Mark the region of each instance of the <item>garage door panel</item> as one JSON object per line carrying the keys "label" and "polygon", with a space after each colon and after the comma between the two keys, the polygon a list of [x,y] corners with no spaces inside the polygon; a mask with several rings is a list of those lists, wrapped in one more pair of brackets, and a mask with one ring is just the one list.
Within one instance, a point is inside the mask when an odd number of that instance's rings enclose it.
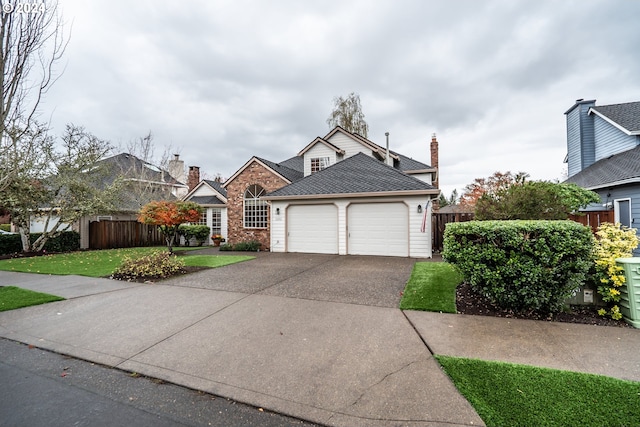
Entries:
{"label": "garage door panel", "polygon": [[290,206],[287,210],[287,252],[294,252],[338,254],[338,211],[335,205],[326,204],[324,205],[306,205]]}
{"label": "garage door panel", "polygon": [[373,203],[369,204],[353,204],[348,207],[348,253],[360,255],[405,256],[409,256],[408,243],[408,207],[403,203]]}

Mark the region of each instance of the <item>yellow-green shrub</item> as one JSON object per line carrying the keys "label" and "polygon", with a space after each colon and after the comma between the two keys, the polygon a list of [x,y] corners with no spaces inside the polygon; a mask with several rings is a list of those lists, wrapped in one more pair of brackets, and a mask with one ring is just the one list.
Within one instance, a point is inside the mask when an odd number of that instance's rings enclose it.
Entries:
{"label": "yellow-green shrub", "polygon": [[120,266],[113,273],[112,278],[120,280],[135,281],[165,278],[184,271],[184,262],[168,252],[164,251],[160,252],[154,252],[145,256],[134,258],[125,258]]}
{"label": "yellow-green shrub", "polygon": [[598,285],[598,292],[602,297],[603,301],[609,303],[610,306],[608,310],[603,308],[598,311],[600,315],[608,315],[617,320],[622,318],[622,315],[617,304],[620,300],[620,292],[618,288],[625,283],[624,269],[615,263],[617,258],[631,257],[634,249],[638,246],[639,241],[635,229],[630,229],[626,227],[622,227],[619,223],[614,224],[605,222],[600,225],[596,233],[596,242],[594,248],[594,252]]}

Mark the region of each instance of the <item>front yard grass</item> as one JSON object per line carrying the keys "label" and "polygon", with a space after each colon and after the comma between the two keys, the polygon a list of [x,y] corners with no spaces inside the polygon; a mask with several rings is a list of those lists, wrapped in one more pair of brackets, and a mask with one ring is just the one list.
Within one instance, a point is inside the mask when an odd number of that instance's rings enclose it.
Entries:
{"label": "front yard grass", "polygon": [[411,276],[405,288],[400,304],[400,309],[405,310],[418,310],[451,313],[456,313],[456,287],[462,282],[463,278],[452,265],[444,262],[416,262],[413,269]]}
{"label": "front yard grass", "polygon": [[36,292],[13,286],[6,286],[4,287],[0,287],[0,312],[52,302],[64,300],[64,298],[48,294]]}
{"label": "front yard grass", "polygon": [[488,427],[496,426],[640,426],[640,382],[625,381],[609,377],[499,362],[493,362],[444,356],[435,356],[458,389],[476,410]]}
{"label": "front yard grass", "polygon": [[255,256],[237,255],[188,255],[180,258],[185,262],[185,266],[191,266],[215,268],[244,261],[255,259]]}
{"label": "front yard grass", "polygon": [[[165,247],[145,247],[141,248],[133,248],[87,251],[32,257],[0,260],[0,270],[9,271],[57,275],[77,275],[93,277],[105,277],[111,275],[116,268],[120,265],[125,257],[134,257],[146,255],[155,251],[167,250]],[[245,256],[197,255],[181,256],[187,266],[217,267],[242,261],[253,258]],[[175,251],[203,249],[199,247],[195,248],[174,248]],[[188,259],[194,257],[193,261]]]}

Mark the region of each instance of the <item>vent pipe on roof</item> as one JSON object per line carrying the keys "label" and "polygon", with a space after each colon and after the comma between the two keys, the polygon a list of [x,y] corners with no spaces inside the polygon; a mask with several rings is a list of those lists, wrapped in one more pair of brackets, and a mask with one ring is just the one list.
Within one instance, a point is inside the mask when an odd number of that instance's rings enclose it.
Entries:
{"label": "vent pipe on roof", "polygon": [[389,145],[389,132],[385,132],[386,140],[386,152],[385,163],[388,164],[389,164],[389,158],[390,154]]}

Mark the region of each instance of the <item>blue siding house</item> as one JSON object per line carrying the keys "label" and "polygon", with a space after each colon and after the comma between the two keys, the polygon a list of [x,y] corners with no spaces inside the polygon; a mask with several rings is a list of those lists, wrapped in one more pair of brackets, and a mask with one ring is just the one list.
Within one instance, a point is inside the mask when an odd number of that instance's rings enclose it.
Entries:
{"label": "blue siding house", "polygon": [[[615,221],[629,227],[640,229],[640,101],[620,104],[597,106],[595,100],[586,100],[579,99],[570,109],[565,112],[567,124],[567,146],[568,178],[566,182],[574,183],[584,188],[592,190],[600,195],[604,209],[614,209]],[[637,249],[635,255],[640,257],[640,250]]]}

